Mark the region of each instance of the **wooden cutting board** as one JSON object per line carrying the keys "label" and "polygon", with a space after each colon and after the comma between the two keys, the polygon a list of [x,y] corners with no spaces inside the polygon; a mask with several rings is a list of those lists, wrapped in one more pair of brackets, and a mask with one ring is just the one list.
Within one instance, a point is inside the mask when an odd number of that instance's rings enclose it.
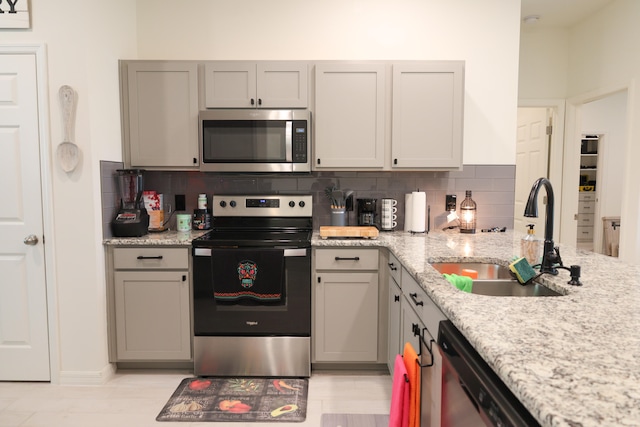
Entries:
{"label": "wooden cutting board", "polygon": [[328,237],[345,238],[349,237],[374,239],[378,237],[379,233],[378,228],[371,226],[321,226],[319,231],[321,239],[327,239]]}

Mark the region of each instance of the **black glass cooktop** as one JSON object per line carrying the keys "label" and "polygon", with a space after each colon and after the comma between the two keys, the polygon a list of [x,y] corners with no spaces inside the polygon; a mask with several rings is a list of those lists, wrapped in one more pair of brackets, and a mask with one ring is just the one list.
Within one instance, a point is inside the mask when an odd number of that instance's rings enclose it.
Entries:
{"label": "black glass cooktop", "polygon": [[282,245],[300,247],[310,247],[311,236],[312,234],[311,230],[214,230],[192,241],[193,247],[245,247],[249,246],[262,247],[268,247],[276,245]]}

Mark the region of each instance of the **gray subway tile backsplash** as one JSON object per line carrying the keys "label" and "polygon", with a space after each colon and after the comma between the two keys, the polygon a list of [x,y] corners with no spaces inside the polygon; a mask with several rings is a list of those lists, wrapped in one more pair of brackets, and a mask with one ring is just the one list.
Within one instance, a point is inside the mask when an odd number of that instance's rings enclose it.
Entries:
{"label": "gray subway tile backsplash", "polygon": [[[465,165],[462,171],[444,172],[315,172],[308,174],[228,174],[170,171],[147,171],[145,175],[145,189],[154,190],[165,194],[165,203],[173,204],[175,194],[185,194],[188,213],[196,207],[198,194],[207,193],[210,202],[212,194],[269,194],[284,193],[312,194],[314,198],[314,229],[330,224],[329,204],[324,193],[326,187],[334,185],[339,188],[353,190],[355,198],[394,198],[398,200],[398,230],[404,229],[404,214],[405,194],[414,191],[426,191],[431,213],[431,230],[446,226],[445,195],[456,194],[458,211],[466,190],[472,190],[472,196],[478,206],[477,228],[507,227],[513,229],[515,190],[515,165]],[[104,182],[115,169],[121,168],[122,164],[115,162],[101,162],[103,191],[108,187]],[[111,218],[103,218],[103,224],[107,229],[105,237],[110,236],[109,225]],[[356,212],[349,214],[349,225],[357,225]],[[111,198],[103,193],[103,204]],[[103,206],[104,216],[108,216],[108,210]]]}

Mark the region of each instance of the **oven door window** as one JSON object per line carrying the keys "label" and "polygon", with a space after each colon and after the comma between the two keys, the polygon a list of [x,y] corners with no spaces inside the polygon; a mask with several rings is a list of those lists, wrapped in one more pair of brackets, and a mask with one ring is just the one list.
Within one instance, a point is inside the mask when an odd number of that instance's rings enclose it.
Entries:
{"label": "oven door window", "polygon": [[223,120],[219,121],[205,120],[203,124],[203,162],[208,163],[280,163],[291,162],[291,121],[281,120]]}

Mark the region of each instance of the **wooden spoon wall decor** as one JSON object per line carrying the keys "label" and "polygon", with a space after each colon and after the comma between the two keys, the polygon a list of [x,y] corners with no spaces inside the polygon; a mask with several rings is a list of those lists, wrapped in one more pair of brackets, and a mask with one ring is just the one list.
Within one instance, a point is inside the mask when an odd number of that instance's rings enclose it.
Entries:
{"label": "wooden spoon wall decor", "polygon": [[76,101],[74,90],[70,86],[64,85],[59,88],[59,97],[62,111],[63,125],[63,142],[58,145],[57,150],[57,158],[62,168],[66,173],[75,170],[79,161],[79,150],[77,145],[71,141],[72,130],[74,126]]}

